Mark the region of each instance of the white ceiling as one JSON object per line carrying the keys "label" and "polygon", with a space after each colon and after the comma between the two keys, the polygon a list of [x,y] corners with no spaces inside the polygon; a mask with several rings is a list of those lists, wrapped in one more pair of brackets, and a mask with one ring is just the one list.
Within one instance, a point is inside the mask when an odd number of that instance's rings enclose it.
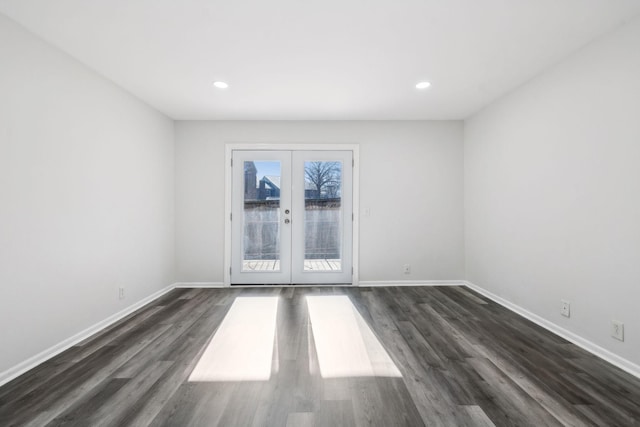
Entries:
{"label": "white ceiling", "polygon": [[[199,0],[0,0],[0,11],[174,119],[463,119],[594,39],[640,14],[640,0]],[[415,90],[415,84],[423,79],[432,82],[432,87],[424,91]],[[231,86],[223,91],[211,87],[214,80],[224,80]]]}

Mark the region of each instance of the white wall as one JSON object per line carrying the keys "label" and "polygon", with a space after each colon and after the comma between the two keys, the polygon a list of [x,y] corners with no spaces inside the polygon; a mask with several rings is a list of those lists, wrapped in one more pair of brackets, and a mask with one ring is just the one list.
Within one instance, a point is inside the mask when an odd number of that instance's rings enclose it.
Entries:
{"label": "white wall", "polygon": [[[172,283],[174,278],[174,169],[173,122],[140,102],[111,83],[0,15],[0,326],[0,378],[18,364]],[[117,300],[117,286],[126,287],[126,299]]]}
{"label": "white wall", "polygon": [[[257,143],[360,143],[360,209],[370,208],[370,217],[361,217],[360,236],[360,281],[463,279],[464,266],[463,245],[463,221],[462,122],[176,122],[176,237],[177,281],[182,282],[223,282],[224,225],[225,144],[234,142]],[[412,264],[412,275],[403,275],[401,266],[406,263]]]}
{"label": "white wall", "polygon": [[[468,280],[636,364],[640,362],[640,20],[635,20],[618,31],[592,44],[465,122],[465,221],[466,273]],[[609,336],[611,318],[625,322],[626,342],[617,342]],[[560,317],[560,299],[571,302],[571,318]]]}

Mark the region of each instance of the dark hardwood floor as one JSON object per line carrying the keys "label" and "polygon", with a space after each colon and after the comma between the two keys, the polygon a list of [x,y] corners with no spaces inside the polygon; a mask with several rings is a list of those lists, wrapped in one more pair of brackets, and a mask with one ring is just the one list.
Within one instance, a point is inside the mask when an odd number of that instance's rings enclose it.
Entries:
{"label": "dark hardwood floor", "polygon": [[[640,426],[640,380],[622,371],[464,287],[314,288],[259,288],[205,289],[176,289],[124,319],[0,388],[0,425],[157,426],[345,426],[358,425],[395,426]],[[273,371],[269,380],[223,381],[189,381],[190,376],[237,296],[279,296],[273,357]],[[352,376],[325,378],[319,368],[319,352],[310,320],[306,296],[347,295],[403,376]],[[334,350],[348,352],[349,342]]]}

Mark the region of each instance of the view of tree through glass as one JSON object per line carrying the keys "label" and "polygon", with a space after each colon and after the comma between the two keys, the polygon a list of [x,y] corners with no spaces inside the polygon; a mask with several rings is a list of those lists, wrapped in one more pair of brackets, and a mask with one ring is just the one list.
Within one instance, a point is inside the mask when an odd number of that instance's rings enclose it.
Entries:
{"label": "view of tree through glass", "polygon": [[305,162],[305,190],[313,193],[314,198],[332,198],[340,196],[340,187],[342,166],[340,162],[327,162],[315,161],[313,162]]}

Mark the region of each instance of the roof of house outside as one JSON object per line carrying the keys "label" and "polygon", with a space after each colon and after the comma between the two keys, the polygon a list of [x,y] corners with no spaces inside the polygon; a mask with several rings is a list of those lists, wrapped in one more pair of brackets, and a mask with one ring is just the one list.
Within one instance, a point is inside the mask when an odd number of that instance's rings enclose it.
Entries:
{"label": "roof of house outside", "polygon": [[266,175],[261,179],[269,182],[271,186],[277,189],[280,189],[281,178],[280,176]]}

